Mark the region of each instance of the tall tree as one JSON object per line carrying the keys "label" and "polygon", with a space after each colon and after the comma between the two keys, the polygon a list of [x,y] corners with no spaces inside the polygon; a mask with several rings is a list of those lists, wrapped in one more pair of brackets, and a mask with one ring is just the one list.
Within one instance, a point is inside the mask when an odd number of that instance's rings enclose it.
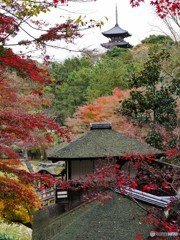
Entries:
{"label": "tall tree", "polygon": [[86,57],[78,58],[76,57],[71,59],[66,59],[63,64],[53,63],[51,65],[50,70],[53,80],[51,85],[46,86],[46,92],[51,93],[55,96],[52,101],[52,106],[51,111],[56,117],[57,122],[63,123],[66,118],[72,115],[77,107],[86,103],[87,99],[86,98],[86,92],[89,85],[89,82],[91,78],[91,73],[92,63],[90,59]]}
{"label": "tall tree", "polygon": [[[132,76],[130,80],[130,87],[136,90],[131,91],[129,99],[124,100],[122,104],[121,113],[129,117],[133,120],[135,124],[149,124],[151,130],[146,138],[147,142],[156,147],[161,148],[165,147],[166,140],[170,142],[166,145],[170,145],[170,147],[175,147],[174,137],[176,138],[173,132],[177,125],[176,102],[176,98],[174,94],[177,88],[177,82],[171,81],[167,83],[162,73],[163,62],[167,60],[170,56],[168,52],[164,50],[159,51],[154,51],[150,52],[149,56],[141,71],[135,72]],[[166,135],[170,136],[168,139]],[[172,88],[173,85],[176,88]]]}
{"label": "tall tree", "polygon": [[91,101],[98,97],[111,95],[112,92],[114,88],[126,89],[128,85],[127,86],[126,78],[129,72],[131,63],[133,66],[133,61],[131,53],[129,50],[124,50],[116,48],[112,48],[114,49],[110,50],[99,59],[94,65],[94,75],[90,82],[89,87],[87,90],[87,98],[90,102]]}

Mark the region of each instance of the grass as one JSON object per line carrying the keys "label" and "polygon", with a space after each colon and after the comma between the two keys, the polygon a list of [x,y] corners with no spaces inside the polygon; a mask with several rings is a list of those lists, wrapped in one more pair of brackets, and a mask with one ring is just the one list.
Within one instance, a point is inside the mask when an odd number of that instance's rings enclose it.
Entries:
{"label": "grass", "polygon": [[11,236],[13,240],[31,240],[32,238],[32,231],[31,229],[24,226],[25,225],[17,224],[7,224],[1,221],[0,224],[0,234],[1,232]]}

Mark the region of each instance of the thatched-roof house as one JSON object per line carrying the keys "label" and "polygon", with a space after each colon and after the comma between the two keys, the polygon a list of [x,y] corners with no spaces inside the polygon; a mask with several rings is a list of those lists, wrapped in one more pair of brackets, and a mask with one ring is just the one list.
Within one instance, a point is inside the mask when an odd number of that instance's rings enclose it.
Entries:
{"label": "thatched-roof house", "polygon": [[55,147],[55,149],[48,152],[48,159],[55,163],[55,162],[60,161],[66,161],[67,177],[69,179],[76,178],[90,172],[92,172],[97,161],[97,159],[105,159],[111,156],[115,159],[118,159],[128,153],[138,154],[142,155],[149,154],[153,154],[160,155],[161,151],[154,148],[144,143],[137,140],[124,135],[116,131],[112,130],[112,127],[110,123],[97,123],[93,124],[90,124],[90,131],[68,144],[63,144]]}
{"label": "thatched-roof house", "polygon": [[[131,240],[135,239],[138,235],[143,237],[140,239],[148,239],[150,231],[154,229],[152,225],[142,220],[147,218],[147,212],[143,210],[139,205],[129,199],[118,194],[113,194],[113,200],[108,200],[106,204],[102,205],[98,202],[93,202],[85,206],[81,205],[63,214],[61,214],[55,219],[51,218],[47,221],[49,214],[46,213],[46,218],[42,220],[44,220],[44,224],[40,223],[35,217],[35,222],[33,226],[33,240],[37,240],[41,239],[46,240],[50,239],[53,240],[57,240],[61,239],[66,240],[87,240],[85,239],[94,240]],[[141,206],[150,210],[151,206],[150,205],[141,203]]]}

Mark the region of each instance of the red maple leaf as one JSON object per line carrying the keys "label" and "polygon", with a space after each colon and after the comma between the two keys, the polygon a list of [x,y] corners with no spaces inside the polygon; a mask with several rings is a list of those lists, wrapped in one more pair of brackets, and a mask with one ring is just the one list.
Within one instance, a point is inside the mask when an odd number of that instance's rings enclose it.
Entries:
{"label": "red maple leaf", "polygon": [[138,236],[137,234],[135,239],[138,240],[143,238],[142,234],[138,234]]}

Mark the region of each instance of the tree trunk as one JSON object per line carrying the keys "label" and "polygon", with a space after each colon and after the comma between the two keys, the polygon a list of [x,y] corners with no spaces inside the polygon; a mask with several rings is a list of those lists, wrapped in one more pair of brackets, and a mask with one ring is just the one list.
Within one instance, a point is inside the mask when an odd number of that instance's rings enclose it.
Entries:
{"label": "tree trunk", "polygon": [[34,171],[32,166],[30,162],[29,161],[27,151],[27,149],[24,149],[24,161],[26,165],[26,166],[31,174],[32,173],[34,172]]}

